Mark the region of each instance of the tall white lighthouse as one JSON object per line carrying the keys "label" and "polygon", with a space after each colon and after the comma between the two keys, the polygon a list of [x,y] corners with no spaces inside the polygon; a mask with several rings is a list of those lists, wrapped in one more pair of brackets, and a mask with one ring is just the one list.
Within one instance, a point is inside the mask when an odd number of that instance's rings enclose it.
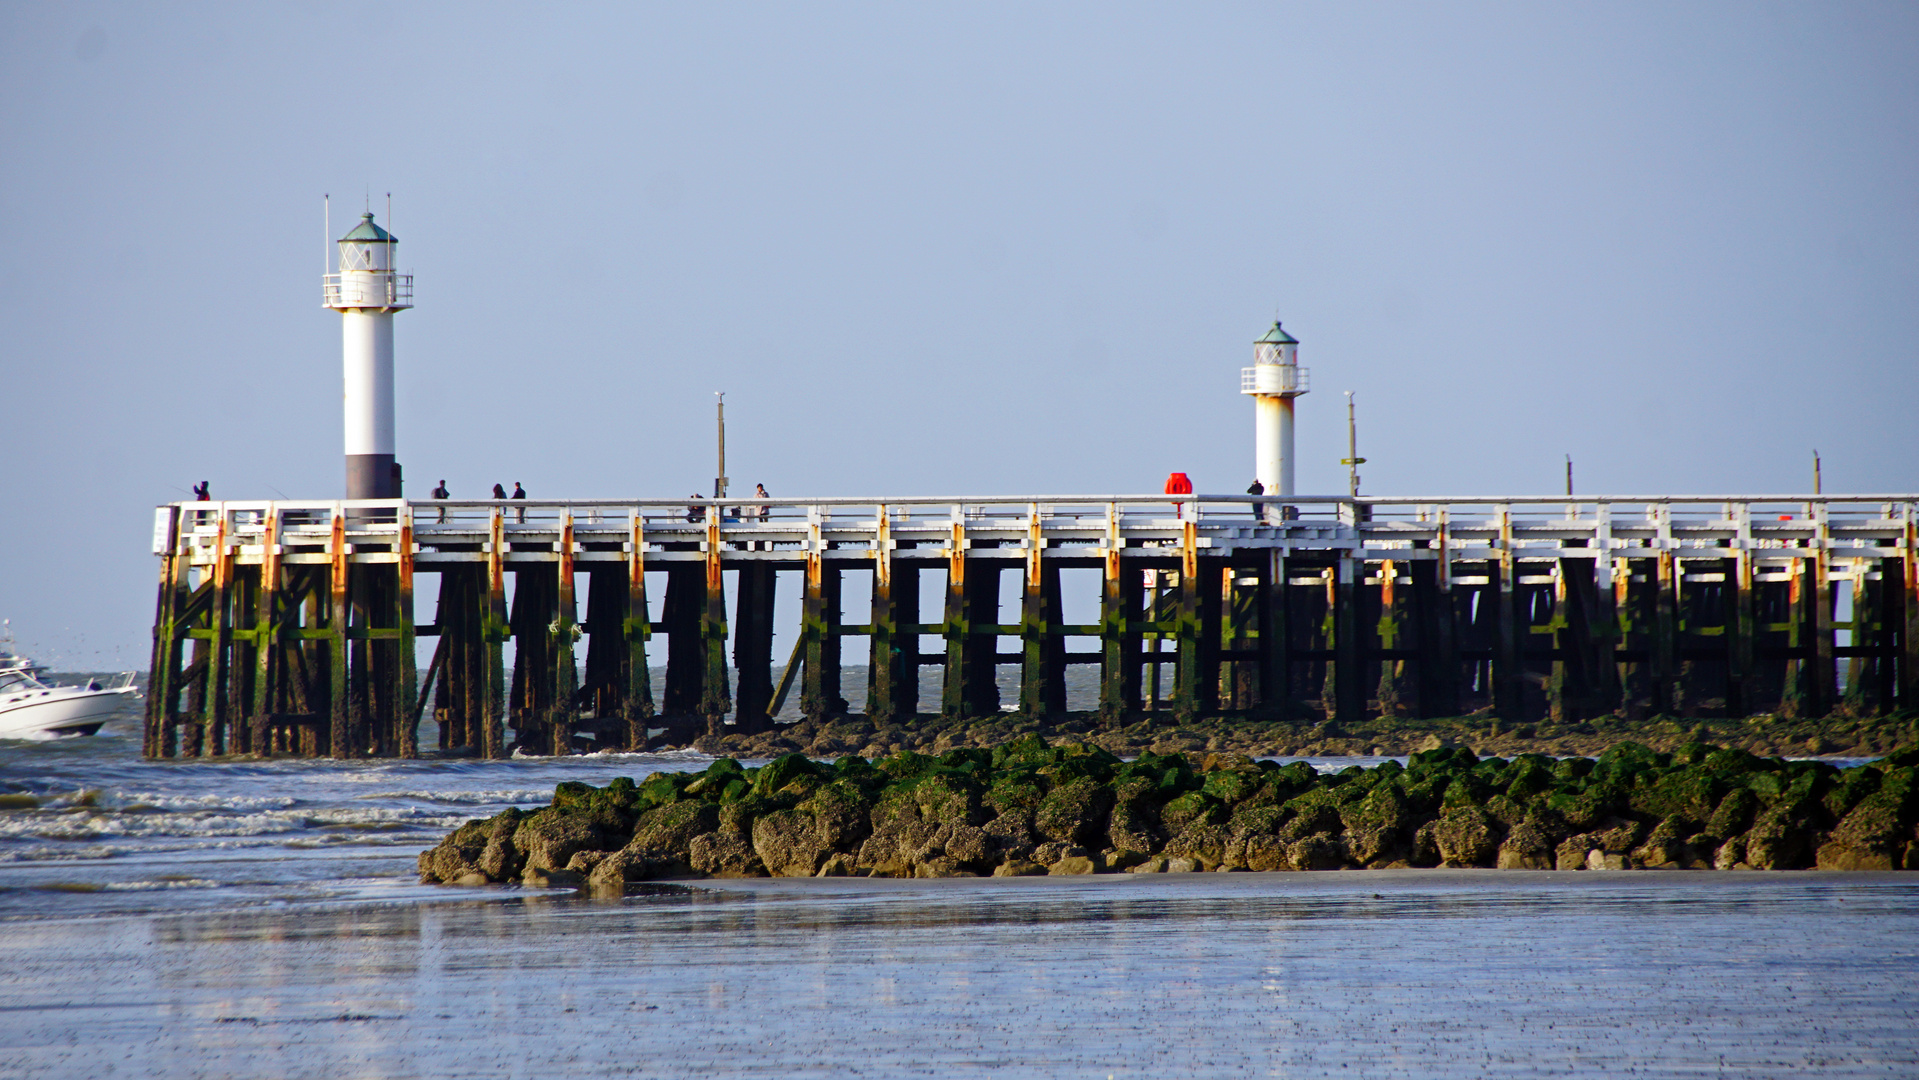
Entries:
{"label": "tall white lighthouse", "polygon": [[344,445],[346,460],[346,497],[350,499],[401,498],[401,472],[395,461],[393,315],[412,306],[412,276],[395,272],[394,249],[398,239],[375,223],[373,214],[367,211],[358,225],[337,241],[337,272],[323,278],[324,304],[343,315]]}
{"label": "tall white lighthouse", "polygon": [[1283,330],[1277,319],[1271,329],[1255,343],[1255,365],[1242,369],[1241,392],[1254,397],[1256,412],[1255,439],[1255,475],[1267,495],[1294,495],[1294,399],[1308,391],[1308,370],[1297,365],[1296,350],[1298,341]]}

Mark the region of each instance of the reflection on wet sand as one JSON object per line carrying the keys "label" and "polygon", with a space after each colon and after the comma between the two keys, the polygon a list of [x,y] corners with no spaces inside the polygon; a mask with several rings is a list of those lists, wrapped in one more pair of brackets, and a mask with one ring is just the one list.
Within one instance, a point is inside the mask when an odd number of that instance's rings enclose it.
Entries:
{"label": "reflection on wet sand", "polygon": [[1274,1071],[1293,1076],[1674,1074],[1904,1076],[1919,1057],[1919,1000],[1911,979],[1919,888],[1892,874],[1649,875],[1415,871],[1060,879],[707,882],[609,902],[488,889],[448,902],[248,909],[0,925],[0,1000],[11,1012],[0,1064],[7,1075],[183,1075],[394,1076],[557,1075],[726,1076],[958,1074],[1164,1076]]}

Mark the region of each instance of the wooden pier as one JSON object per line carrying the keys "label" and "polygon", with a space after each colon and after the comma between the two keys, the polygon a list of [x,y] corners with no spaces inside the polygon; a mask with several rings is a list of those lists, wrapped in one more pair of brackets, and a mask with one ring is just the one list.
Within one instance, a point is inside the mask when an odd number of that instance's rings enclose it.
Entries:
{"label": "wooden pier", "polygon": [[[1371,714],[1447,717],[1485,710],[1507,725],[1598,716],[1876,715],[1919,708],[1919,496],[1639,497],[1474,499],[1195,496],[753,500],[749,502],[537,501],[184,502],[158,508],[154,548],[161,562],[144,746],[146,757],[273,756],[418,757],[421,719],[437,720],[437,751],[495,757],[619,748],[768,728],[793,692],[810,718],[862,711],[879,723],[984,716],[1012,707],[1042,718],[1067,712],[1066,667],[1098,665],[1097,715],[1111,724],[1229,714],[1255,720],[1357,721]],[[773,654],[776,574],[803,575],[797,646],[783,667]],[[840,680],[847,638],[866,639],[867,700],[847,703]],[[865,623],[846,622],[842,575],[860,569],[872,583]],[[921,700],[919,671],[942,669],[939,700]],[[1018,700],[1001,702],[1000,667],[1018,667]],[[437,589],[431,623],[415,620],[419,588]],[[647,574],[665,583],[657,620],[650,614]],[[1064,622],[1069,599],[1098,614],[1095,622]],[[415,661],[419,638],[436,641],[423,678]],[[649,669],[664,655],[664,690],[655,701]]]}

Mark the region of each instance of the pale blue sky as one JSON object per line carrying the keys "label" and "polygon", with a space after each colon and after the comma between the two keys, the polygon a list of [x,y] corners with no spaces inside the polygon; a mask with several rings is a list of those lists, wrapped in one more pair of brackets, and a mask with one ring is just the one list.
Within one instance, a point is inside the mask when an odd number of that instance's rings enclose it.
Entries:
{"label": "pale blue sky", "polygon": [[712,391],[728,390],[732,478],[786,495],[1146,491],[1180,468],[1206,490],[1239,491],[1251,478],[1251,405],[1235,391],[1253,340],[1279,311],[1314,379],[1298,415],[1301,490],[1343,490],[1343,390],[1357,390],[1369,494],[1552,493],[1571,452],[1584,492],[1781,492],[1807,489],[1811,448],[1824,452],[1828,491],[1913,491],[1919,229],[1919,6],[1727,4],[928,5],[8,5],[0,9],[0,314],[10,406],[0,439],[11,481],[0,521],[0,607],[27,646],[74,667],[144,663],[151,608],[150,506],[206,478],[221,497],[333,497],[341,488],[339,318],[319,307],[322,192],[333,192],[339,232],[367,195],[393,193],[402,264],[417,274],[418,309],[398,317],[399,454],[415,494],[444,476],[458,496],[519,479],[537,496],[676,496],[710,485]]}

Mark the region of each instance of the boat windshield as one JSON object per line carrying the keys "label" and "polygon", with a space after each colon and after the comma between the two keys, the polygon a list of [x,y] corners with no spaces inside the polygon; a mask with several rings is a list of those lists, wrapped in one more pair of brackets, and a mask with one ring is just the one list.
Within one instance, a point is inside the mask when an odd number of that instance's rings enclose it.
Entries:
{"label": "boat windshield", "polygon": [[0,669],[0,692],[36,688],[41,686],[26,669]]}

